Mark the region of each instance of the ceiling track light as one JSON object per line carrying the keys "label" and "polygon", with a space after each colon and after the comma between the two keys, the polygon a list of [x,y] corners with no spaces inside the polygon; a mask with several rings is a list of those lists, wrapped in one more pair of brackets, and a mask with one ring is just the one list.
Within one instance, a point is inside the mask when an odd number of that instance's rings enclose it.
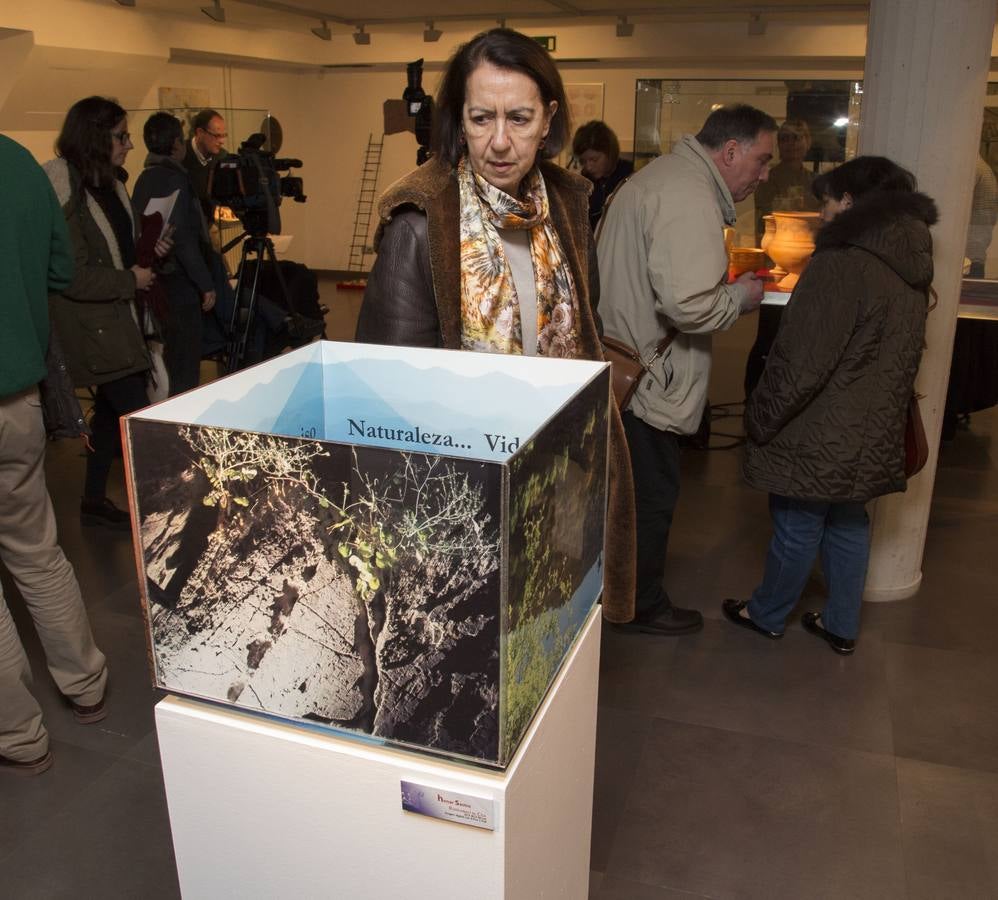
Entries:
{"label": "ceiling track light", "polygon": [[356,31],[352,36],[356,45],[369,45],[371,42],[371,35],[365,31],[365,25],[358,25]]}
{"label": "ceiling track light", "polygon": [[627,16],[619,16],[616,28],[616,36],[619,38],[629,37],[633,36],[634,30],[634,24],[628,22]]}
{"label": "ceiling track light", "polygon": [[442,35],[442,31],[435,28],[433,21],[426,21],[426,27],[423,32],[423,42],[438,42]]}
{"label": "ceiling track light", "polygon": [[224,23],[225,21],[225,12],[221,5],[220,0],[213,0],[213,5],[209,7],[205,6],[201,7],[201,11],[207,16],[217,22]]}
{"label": "ceiling track light", "polygon": [[767,27],[767,22],[760,13],[750,13],[749,18],[747,32],[749,36],[760,36],[765,35]]}
{"label": "ceiling track light", "polygon": [[121,6],[134,8],[136,5],[136,0],[115,0],[116,3]]}
{"label": "ceiling track light", "polygon": [[320,26],[311,28],[311,33],[322,41],[330,41],[332,36],[331,30],[328,26],[327,21],[323,19]]}

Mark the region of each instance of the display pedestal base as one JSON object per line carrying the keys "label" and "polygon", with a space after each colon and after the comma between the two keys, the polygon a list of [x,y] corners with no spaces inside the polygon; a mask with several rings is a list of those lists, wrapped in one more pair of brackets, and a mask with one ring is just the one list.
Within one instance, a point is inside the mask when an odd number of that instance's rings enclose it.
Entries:
{"label": "display pedestal base", "polygon": [[[156,721],[181,891],[185,898],[343,897],[370,900],[431,897],[437,900],[545,897],[585,898],[588,890],[601,610],[595,608],[513,760],[504,773],[308,729],[171,695],[156,706]],[[495,800],[495,831],[444,821],[401,810],[401,780]]]}

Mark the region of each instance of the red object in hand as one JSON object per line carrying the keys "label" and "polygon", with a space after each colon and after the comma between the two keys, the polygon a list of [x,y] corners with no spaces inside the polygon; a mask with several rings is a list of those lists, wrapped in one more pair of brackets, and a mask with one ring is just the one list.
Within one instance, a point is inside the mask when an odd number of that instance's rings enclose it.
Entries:
{"label": "red object in hand", "polygon": [[152,268],[156,260],[155,248],[163,229],[163,218],[161,213],[157,212],[150,215],[143,214],[141,217],[139,238],[136,243],[136,264],[143,268]]}
{"label": "red object in hand", "polygon": [[[153,268],[157,260],[155,248],[163,229],[163,218],[161,213],[157,212],[150,215],[141,215],[140,233],[136,245],[136,264],[142,268]],[[164,286],[157,279],[146,291],[137,291],[136,299],[141,313],[147,306],[158,323],[165,323],[168,316],[168,300]]]}

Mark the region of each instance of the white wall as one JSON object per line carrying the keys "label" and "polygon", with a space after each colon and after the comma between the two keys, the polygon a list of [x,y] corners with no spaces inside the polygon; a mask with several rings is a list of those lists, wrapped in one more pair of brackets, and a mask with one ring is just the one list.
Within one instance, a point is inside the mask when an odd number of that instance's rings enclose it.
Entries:
{"label": "white wall", "polygon": [[[459,31],[448,29],[440,43],[426,44],[420,40],[421,25],[373,28],[372,45],[359,48],[342,28],[335,28],[332,42],[320,42],[307,33],[308,21],[291,19],[293,26],[261,28],[239,23],[248,8],[234,5],[224,26],[211,23],[195,9],[184,17],[113,4],[106,0],[37,0],[0,11],[0,129],[26,145],[40,160],[51,157],[56,125],[26,131],[30,104],[51,112],[66,108],[73,98],[95,91],[114,96],[131,108],[157,108],[160,86],[206,88],[213,106],[266,108],[280,119],[285,137],[282,154],[302,158],[307,204],[283,203],[284,232],[296,235],[289,256],[316,268],[346,268],[363,156],[369,134],[381,135],[383,100],[399,97],[405,85],[404,62],[426,56],[425,89],[435,89],[442,64],[457,44],[478,30],[470,25]],[[765,38],[748,39],[743,22],[639,24],[632,39],[615,39],[612,22],[571,26],[561,22],[529,24],[528,33],[558,34],[557,59],[600,57],[602,64],[561,63],[565,82],[605,83],[605,119],[630,150],[634,124],[634,86],[637,78],[845,78],[858,76],[865,48],[865,25],[861,20],[823,24],[789,19],[771,24]],[[127,77],[110,68],[66,73],[45,96],[31,96],[39,67],[82,48],[96,61],[105,54],[129,54]],[[415,166],[416,142],[411,134],[388,138],[378,188],[382,189]],[[320,64],[380,63],[377,69],[317,71]],[[26,33],[35,50],[25,53]],[[231,135],[230,147],[245,135]]]}

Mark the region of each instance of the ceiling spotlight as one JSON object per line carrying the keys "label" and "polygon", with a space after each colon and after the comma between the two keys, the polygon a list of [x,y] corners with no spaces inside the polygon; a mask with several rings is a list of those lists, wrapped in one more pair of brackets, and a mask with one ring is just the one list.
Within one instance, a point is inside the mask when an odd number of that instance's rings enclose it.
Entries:
{"label": "ceiling spotlight", "polygon": [[365,25],[358,25],[356,31],[352,36],[356,45],[369,45],[371,42],[371,35],[365,31]]}
{"label": "ceiling spotlight", "polygon": [[120,5],[126,7],[136,7],[136,0],[115,0]]}
{"label": "ceiling spotlight", "polygon": [[442,30],[435,29],[433,21],[426,21],[426,27],[423,32],[423,38],[424,42],[438,42],[442,35]]}
{"label": "ceiling spotlight", "polygon": [[767,23],[760,13],[750,13],[747,32],[749,36],[760,36],[765,35],[767,27]]}
{"label": "ceiling spotlight", "polygon": [[616,28],[616,35],[618,38],[625,37],[632,37],[634,30],[634,24],[627,21],[627,16],[619,16]]}
{"label": "ceiling spotlight", "polygon": [[217,22],[224,23],[225,21],[225,12],[221,5],[220,0],[213,0],[213,6],[205,6],[201,7],[201,11],[207,16]]}
{"label": "ceiling spotlight", "polygon": [[323,41],[331,41],[332,33],[325,20],[320,20],[322,25],[311,28],[311,33]]}

